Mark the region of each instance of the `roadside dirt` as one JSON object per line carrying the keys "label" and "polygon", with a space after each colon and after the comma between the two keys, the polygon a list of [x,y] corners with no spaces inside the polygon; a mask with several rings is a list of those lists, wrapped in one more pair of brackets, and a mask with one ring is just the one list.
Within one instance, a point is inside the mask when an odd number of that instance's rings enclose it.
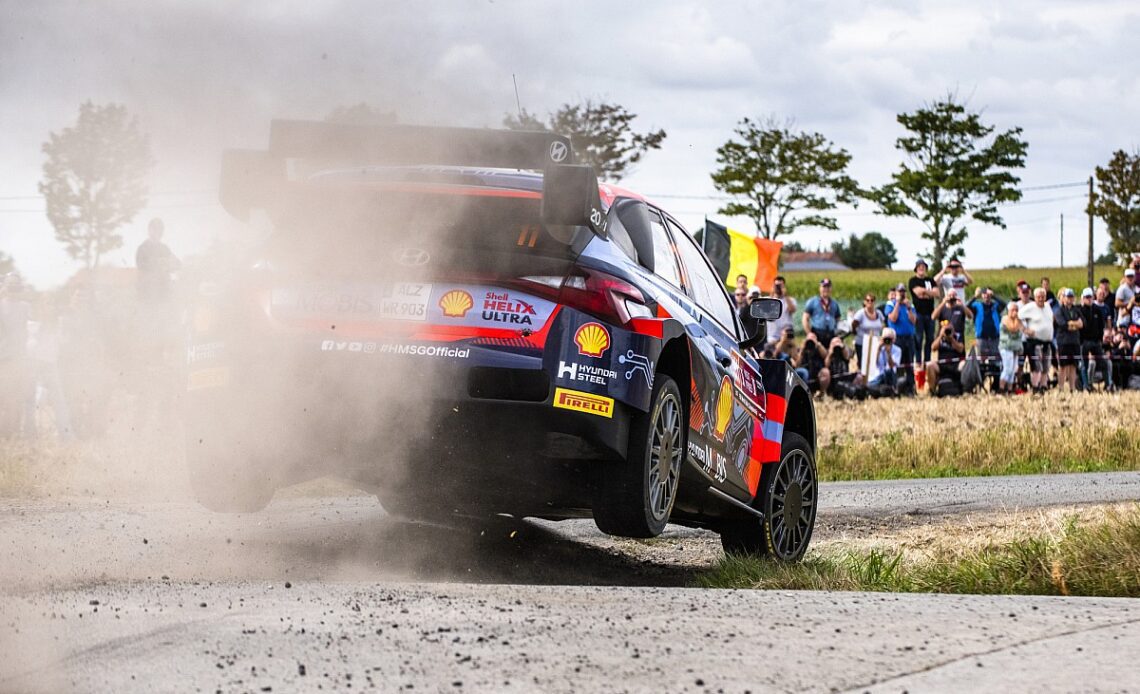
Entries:
{"label": "roadside dirt", "polygon": [[[324,481],[284,491],[264,512],[242,515],[214,514],[186,501],[61,496],[0,500],[0,650],[9,656],[0,666],[0,691],[163,691],[189,688],[264,691],[377,687],[462,691],[705,690],[863,690],[869,683],[935,671],[968,657],[975,677],[986,674],[982,659],[1000,659],[1005,650],[1048,639],[1056,648],[1022,664],[1021,682],[1064,683],[1127,681],[1128,657],[1101,658],[1080,672],[1057,667],[1056,646],[1078,651],[1094,643],[1076,630],[1097,628],[1102,641],[1135,639],[1137,621],[1127,601],[1039,598],[684,589],[722,555],[716,534],[671,526],[663,536],[647,541],[615,539],[600,534],[590,521],[499,521],[461,530],[389,518],[375,499]],[[916,508],[911,486],[870,510],[843,492],[821,510],[813,554],[882,546],[922,550],[1059,530],[1070,516],[1093,519],[1114,504],[976,511],[927,493],[928,506]],[[1107,476],[1066,481],[1066,490],[1099,485],[1102,494],[1117,494]],[[815,653],[820,668],[802,668]],[[978,689],[957,673],[955,684]]]}
{"label": "roadside dirt", "polygon": [[[696,574],[714,566],[723,554],[717,534],[671,525],[662,536],[647,541],[606,537],[588,520],[552,522],[503,518],[460,529],[406,522],[388,517],[375,499],[326,479],[283,491],[265,512],[246,515],[213,514],[188,501],[133,502],[77,496],[2,501],[0,513],[0,589],[18,592],[96,582],[128,580],[355,580],[654,586],[690,586]],[[912,557],[937,550],[972,547],[1061,530],[1069,519],[1092,520],[1136,502],[1061,506],[1039,508],[931,513],[926,509],[858,514],[825,507],[818,518],[811,554],[833,554],[872,548],[904,550]]]}

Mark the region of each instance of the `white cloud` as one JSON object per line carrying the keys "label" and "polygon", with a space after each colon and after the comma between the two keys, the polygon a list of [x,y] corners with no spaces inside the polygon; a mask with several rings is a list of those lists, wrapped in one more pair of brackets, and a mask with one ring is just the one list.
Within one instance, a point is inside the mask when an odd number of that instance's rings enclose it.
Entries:
{"label": "white cloud", "polygon": [[[321,118],[336,105],[364,102],[395,111],[406,121],[493,125],[514,108],[513,73],[525,108],[541,113],[580,98],[599,97],[619,102],[640,115],[635,127],[667,129],[664,149],[649,154],[627,183],[650,194],[709,195],[716,151],[742,116],[793,117],[802,128],[819,131],[854,154],[853,173],[866,184],[882,183],[899,162],[892,143],[901,133],[894,116],[955,90],[999,129],[1022,125],[1030,145],[1027,185],[1081,180],[1114,149],[1138,146],[1135,124],[1140,117],[1140,15],[1134,2],[896,0],[868,5],[837,0],[700,3],[678,0],[631,6],[598,0],[399,3],[364,0],[261,2],[114,0],[97,4],[4,2],[0,50],[0,197],[34,194],[42,158],[39,147],[49,132],[70,124],[82,99],[125,102],[151,134],[158,163],[152,183],[154,191],[201,190],[214,186],[222,147],[263,145],[269,118],[280,116]],[[1009,209],[1009,232],[985,233],[980,227],[966,247],[974,265],[1056,261],[1055,243],[1033,243],[1033,233],[1050,237],[1056,215],[1080,219],[1080,200]],[[42,213],[24,211],[42,202],[0,200],[0,245],[42,285],[69,273]],[[170,240],[186,249],[208,242],[223,224],[209,194],[191,198],[155,197],[146,213],[167,215]],[[839,215],[845,232],[882,228],[896,234],[902,260],[922,248],[913,223],[883,220],[863,209]],[[663,198],[686,222],[716,213],[717,201]],[[125,251],[112,260],[125,262],[142,229],[131,228]],[[809,243],[833,240],[834,234],[805,232]]]}

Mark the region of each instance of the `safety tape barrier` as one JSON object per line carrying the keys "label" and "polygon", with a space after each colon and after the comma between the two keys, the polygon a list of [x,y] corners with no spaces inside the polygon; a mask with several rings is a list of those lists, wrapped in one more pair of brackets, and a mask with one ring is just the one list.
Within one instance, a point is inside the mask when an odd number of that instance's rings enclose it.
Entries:
{"label": "safety tape barrier", "polygon": [[[933,363],[942,364],[956,364],[971,361],[978,361],[984,364],[989,363],[1001,365],[1001,356],[968,355],[961,358],[937,359],[918,361],[907,361],[898,363],[895,368],[909,368],[916,364],[921,365]],[[1102,356],[1091,355],[1096,362],[1108,361],[1133,363],[1140,367],[1140,357],[1122,356],[1118,355],[1110,356],[1106,353]],[[1061,362],[1072,361],[1079,363],[1086,361],[1084,358],[1058,355],[1054,352],[1047,360],[1051,363],[1055,361]],[[1028,361],[1046,360],[1046,358],[1022,353],[1014,355],[1020,365]]]}

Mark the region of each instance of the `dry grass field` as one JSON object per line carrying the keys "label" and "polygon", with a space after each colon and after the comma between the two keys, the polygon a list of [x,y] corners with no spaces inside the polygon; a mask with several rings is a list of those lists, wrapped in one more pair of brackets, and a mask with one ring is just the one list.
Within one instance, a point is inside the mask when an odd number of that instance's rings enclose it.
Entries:
{"label": "dry grass field", "polygon": [[1051,392],[1043,396],[1013,396],[975,395],[944,399],[924,398],[855,402],[826,400],[817,402],[819,477],[824,480],[847,480],[1125,470],[1140,468],[1140,391],[1127,391],[1115,395]]}
{"label": "dry grass field", "polygon": [[[1052,392],[1041,397],[977,395],[939,400],[931,398],[869,400],[862,402],[817,400],[819,475],[822,480],[847,480],[1125,470],[1140,470],[1140,390],[1113,395]],[[185,495],[187,487],[176,437],[109,436],[101,441],[69,444],[19,441],[0,442],[0,496],[63,494],[117,495],[128,489],[134,494],[159,499]]]}
{"label": "dry grass field", "polygon": [[721,588],[840,590],[998,594],[1140,597],[1140,505],[1130,503],[1006,515],[1004,519],[983,521],[978,527],[915,528],[869,546],[855,546],[841,541],[813,550],[801,564],[788,564],[755,557],[725,556],[713,568],[696,579],[697,586]]}

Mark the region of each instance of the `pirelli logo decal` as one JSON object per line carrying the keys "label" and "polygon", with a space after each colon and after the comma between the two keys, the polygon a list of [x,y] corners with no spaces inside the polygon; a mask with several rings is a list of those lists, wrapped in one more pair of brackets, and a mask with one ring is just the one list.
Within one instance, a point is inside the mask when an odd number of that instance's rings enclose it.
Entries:
{"label": "pirelli logo decal", "polygon": [[614,403],[612,398],[561,388],[556,388],[553,405],[557,408],[567,409],[605,417],[612,418]]}

